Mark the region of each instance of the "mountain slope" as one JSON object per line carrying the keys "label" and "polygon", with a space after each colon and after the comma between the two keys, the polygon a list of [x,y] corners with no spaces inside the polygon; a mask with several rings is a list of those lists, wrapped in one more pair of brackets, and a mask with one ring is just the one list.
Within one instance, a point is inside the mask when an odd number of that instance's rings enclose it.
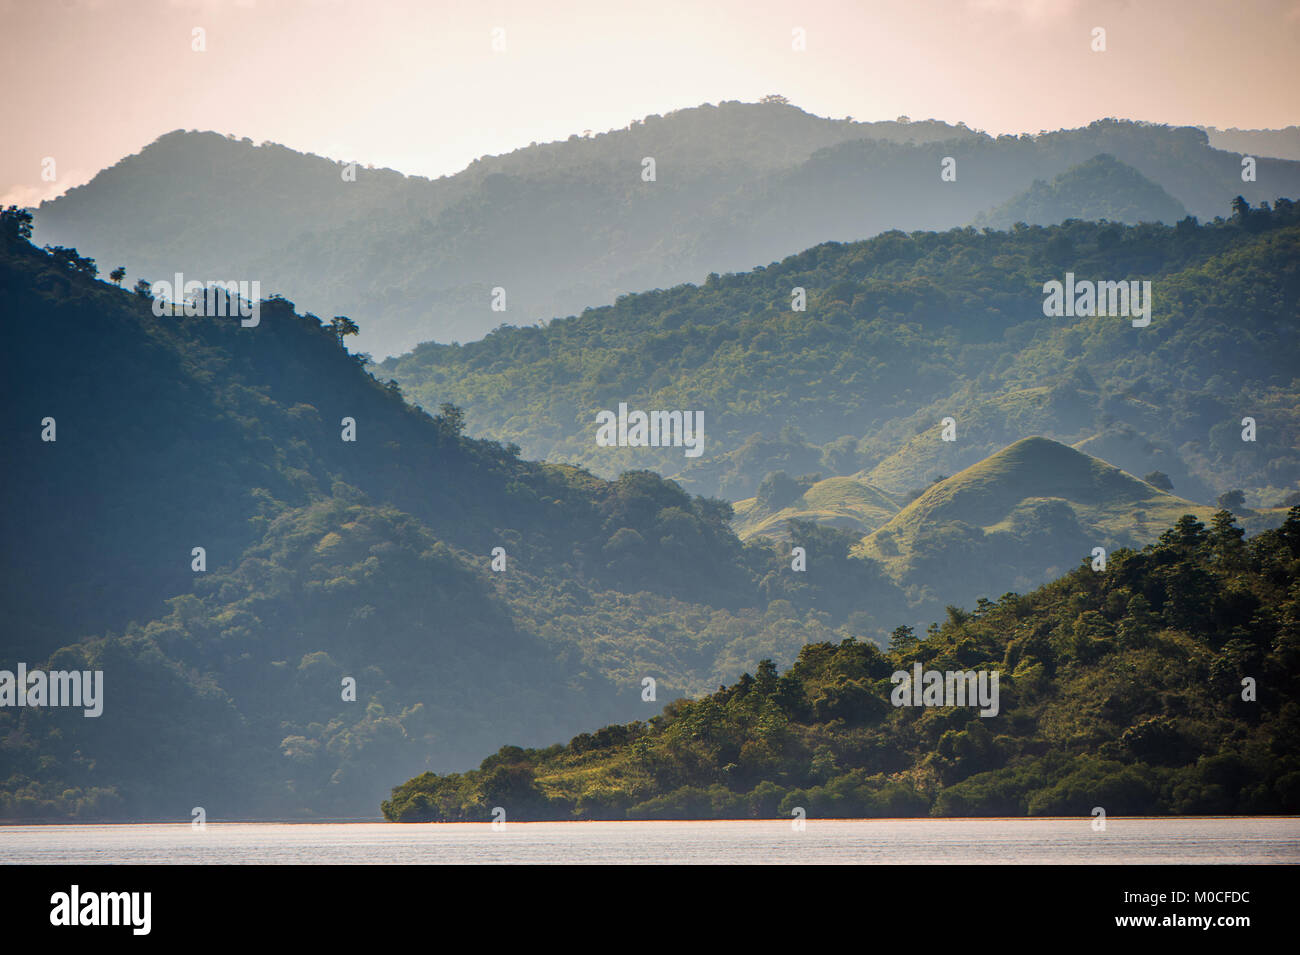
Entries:
{"label": "mountain slope", "polygon": [[1293,125],[1280,129],[1249,129],[1205,127],[1210,143],[1214,148],[1248,155],[1300,160],[1300,126]]}
{"label": "mountain slope", "polygon": [[[369,814],[389,774],[461,767],[489,741],[521,727],[538,746],[602,722],[643,712],[642,678],[654,675],[663,693],[700,692],[768,655],[791,660],[804,642],[832,637],[845,625],[795,592],[772,598],[762,580],[783,563],[779,552],[741,545],[728,529],[729,506],[697,498],[644,470],[608,482],[573,468],[522,461],[514,449],[463,437],[455,407],[432,418],[368,375],[334,331],[282,300],[264,300],[255,328],[226,317],[155,317],[149,299],[95,280],[95,264],[72,252],[43,253],[24,240],[21,213],[0,212],[0,311],[8,341],[0,381],[9,450],[0,481],[0,605],[11,624],[0,637],[0,669],[99,669],[104,675],[103,715],[41,707],[0,707],[0,816],[7,818],[186,818],[196,804],[220,819]],[[850,576],[842,603],[863,592]]]}
{"label": "mountain slope", "polygon": [[733,526],[741,539],[759,536],[788,536],[790,520],[810,521],[864,534],[869,533],[887,522],[898,511],[898,504],[878,488],[847,476],[812,481],[805,487],[792,488],[792,499],[769,500],[764,497],[762,485],[757,497],[735,502]]}

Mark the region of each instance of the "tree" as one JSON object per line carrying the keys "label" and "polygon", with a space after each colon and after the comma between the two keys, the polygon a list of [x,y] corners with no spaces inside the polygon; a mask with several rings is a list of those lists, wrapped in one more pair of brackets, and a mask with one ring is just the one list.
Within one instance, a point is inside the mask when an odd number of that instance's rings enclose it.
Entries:
{"label": "tree", "polygon": [[19,240],[30,240],[32,233],[32,214],[26,210],[12,205],[6,208],[0,209],[0,238],[7,242]]}
{"label": "tree", "polygon": [[112,281],[120,287],[122,281],[125,277],[126,271],[124,266],[119,266],[110,272],[109,276]]}
{"label": "tree", "polygon": [[498,805],[510,812],[529,809],[543,802],[543,797],[536,785],[533,768],[524,762],[511,765],[498,765],[483,774],[480,784],[484,808],[490,811]]}
{"label": "tree", "polygon": [[788,105],[790,100],[781,94],[769,94],[764,96],[760,99],[760,103],[765,104]]}
{"label": "tree", "polygon": [[764,509],[776,511],[792,503],[802,495],[804,490],[800,483],[782,471],[775,471],[767,474],[759,485],[756,496],[758,502]]}
{"label": "tree", "polygon": [[1245,496],[1243,491],[1239,489],[1234,489],[1219,495],[1217,502],[1222,509],[1226,511],[1237,513],[1244,509],[1245,505]]}
{"label": "tree", "polygon": [[1168,475],[1161,471],[1156,470],[1147,474],[1143,479],[1147,483],[1161,490],[1168,491],[1172,491],[1174,486],[1172,481]]}
{"label": "tree", "polygon": [[342,345],[344,337],[348,335],[355,335],[359,333],[359,328],[356,323],[346,316],[334,316],[330,323],[330,327],[336,337],[339,344]]}
{"label": "tree", "polygon": [[778,682],[778,672],[774,661],[765,658],[759,661],[755,682],[757,692],[765,696],[771,696],[776,690]]}
{"label": "tree", "polygon": [[890,637],[889,648],[890,652],[899,653],[906,652],[914,648],[919,641],[912,626],[900,625],[893,630]]}
{"label": "tree", "polygon": [[81,256],[74,247],[48,246],[44,249],[57,262],[69,270],[82,273],[94,278],[98,273],[94,258]]}
{"label": "tree", "polygon": [[1197,520],[1194,515],[1188,514],[1180,517],[1175,525],[1161,534],[1158,541],[1159,548],[1176,552],[1186,555],[1194,554],[1201,551],[1207,539],[1204,524]]}
{"label": "tree", "polygon": [[139,279],[136,283],[133,289],[134,293],[141,298],[146,299],[152,299],[151,283],[143,279]]}
{"label": "tree", "polygon": [[464,411],[450,402],[445,402],[440,405],[439,416],[445,427],[454,435],[460,436],[464,427]]}
{"label": "tree", "polygon": [[1233,514],[1226,510],[1220,510],[1213,515],[1210,537],[1212,548],[1220,560],[1234,567],[1240,565],[1245,552],[1244,531],[1236,526]]}

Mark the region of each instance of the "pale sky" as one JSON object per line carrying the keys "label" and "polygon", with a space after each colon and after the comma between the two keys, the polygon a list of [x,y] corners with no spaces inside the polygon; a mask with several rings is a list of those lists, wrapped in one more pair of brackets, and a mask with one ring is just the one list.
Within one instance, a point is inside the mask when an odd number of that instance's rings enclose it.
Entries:
{"label": "pale sky", "polygon": [[[61,193],[174,128],[211,130],[429,177],[454,173],[475,158],[591,130],[602,132],[655,112],[779,93],[813,114],[862,120],[933,117],[996,133],[1073,127],[1107,116],[1177,124],[1270,129],[1300,123],[1300,0],[912,0],[905,2],[830,0],[642,0],[426,0],[0,0],[0,203],[30,204]],[[1094,27],[1106,29],[1106,52],[1091,51]],[[55,182],[41,180],[45,158],[54,159]],[[492,50],[494,28],[504,29],[505,51]],[[793,50],[794,29],[805,30],[806,51]],[[193,51],[193,29],[204,30],[204,52]]]}

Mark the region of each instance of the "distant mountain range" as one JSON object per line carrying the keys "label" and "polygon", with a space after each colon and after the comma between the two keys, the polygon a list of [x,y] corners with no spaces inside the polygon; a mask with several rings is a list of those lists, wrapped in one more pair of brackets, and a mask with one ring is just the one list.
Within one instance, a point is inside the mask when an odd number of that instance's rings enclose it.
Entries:
{"label": "distant mountain range", "polygon": [[1256,181],[1242,182],[1240,155],[1215,149],[1203,130],[1104,120],[1084,128],[1037,135],[994,137],[937,121],[865,123],[816,117],[783,102],[723,102],[646,118],[614,132],[522,148],[504,156],[482,158],[458,174],[432,181],[364,167],[347,168],[346,163],[213,133],[174,131],[39,209],[36,232],[41,243],[69,246],[151,281],[181,273],[201,279],[253,279],[326,317],[346,313],[361,325],[360,347],[381,357],[406,351],[422,341],[473,341],[501,324],[526,325],[610,303],[623,294],[701,280],[708,273],[751,269],[829,240],[857,241],[890,229],[949,229],[986,216],[1001,221],[1025,204],[1028,216],[1091,218],[1123,177],[1084,168],[1050,198],[1014,198],[1105,153],[1151,182],[1140,188],[1125,179],[1115,217],[1127,221],[1179,215],[1216,216],[1239,194],[1252,203],[1300,194],[1300,162],[1259,156]]}
{"label": "distant mountain range", "polygon": [[[450,399],[465,409],[469,431],[519,443],[526,455],[580,464],[610,476],[625,468],[651,467],[692,491],[738,501],[754,496],[768,473],[861,478],[895,500],[974,464],[1028,434],[1053,438],[1140,476],[1161,471],[1180,497],[1206,505],[1239,488],[1249,508],[1281,507],[1300,485],[1300,345],[1293,331],[1300,305],[1300,218],[1294,203],[1279,199],[1271,209],[1241,207],[1219,222],[1170,226],[1085,222],[1001,232],[891,233],[861,243],[820,245],[769,267],[621,299],[616,305],[537,328],[504,329],[467,346],[427,345],[382,367],[426,404]],[[596,414],[622,402],[631,408],[702,409],[706,436],[702,456],[688,459],[679,448],[600,448],[594,440]],[[1067,276],[1152,282],[1152,324],[1138,329],[1125,316],[1045,317],[1044,284]],[[953,418],[953,441],[942,440],[942,421]],[[806,309],[792,310],[795,289],[804,290]],[[1253,441],[1242,441],[1245,417],[1254,420]]]}
{"label": "distant mountain range", "polygon": [[1300,126],[1293,125],[1280,129],[1250,129],[1202,127],[1208,135],[1210,144],[1217,149],[1248,155],[1296,160],[1300,160]]}

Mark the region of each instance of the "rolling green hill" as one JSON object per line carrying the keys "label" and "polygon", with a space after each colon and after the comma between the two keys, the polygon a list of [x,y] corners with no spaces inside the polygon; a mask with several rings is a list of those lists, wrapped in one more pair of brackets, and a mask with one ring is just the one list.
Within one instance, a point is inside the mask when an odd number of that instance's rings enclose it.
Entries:
{"label": "rolling green hill", "polygon": [[[847,552],[874,565],[908,597],[907,620],[918,625],[942,616],[947,603],[966,603],[1011,589],[1020,592],[1055,579],[1099,546],[1109,553],[1121,547],[1136,548],[1155,542],[1160,532],[1186,513],[1208,521],[1215,510],[1168,493],[1079,450],[1039,436],[1022,439],[950,477],[940,475],[928,486],[896,499],[860,478],[790,478],[781,471],[767,476],[756,497],[736,503],[733,525],[742,540],[764,536],[797,542],[800,524],[814,523],[858,535]],[[1247,529],[1255,532],[1281,523],[1285,508],[1246,511],[1239,518]]]}
{"label": "rolling green hill", "polygon": [[1017,442],[977,464],[932,485],[878,529],[866,535],[853,553],[878,561],[893,579],[957,602],[971,603],[979,596],[1011,589],[1023,591],[1060,576],[1096,546],[1109,551],[1146,544],[1185,513],[1208,521],[1214,510],[1165,493],[1102,461],[1046,438],[1031,437]]}
{"label": "rolling green hill", "polygon": [[757,536],[787,537],[789,520],[810,521],[864,534],[884,525],[898,510],[898,503],[883,492],[869,484],[847,477],[836,477],[813,482],[806,488],[799,488],[797,497],[788,501],[766,501],[757,497],[735,502],[733,525],[739,537],[746,539]]}

